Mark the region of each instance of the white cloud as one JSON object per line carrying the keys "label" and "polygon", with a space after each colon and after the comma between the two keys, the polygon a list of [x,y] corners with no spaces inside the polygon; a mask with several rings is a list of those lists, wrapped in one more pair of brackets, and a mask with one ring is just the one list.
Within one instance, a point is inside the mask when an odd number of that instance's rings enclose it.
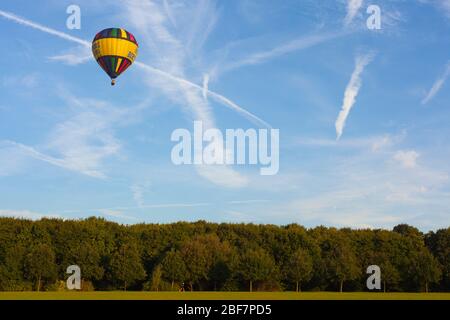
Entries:
{"label": "white cloud", "polygon": [[8,141],[4,141],[0,140],[0,177],[5,176],[9,176],[20,173],[22,171],[24,163],[26,158],[23,154],[15,145],[11,145]]}
{"label": "white cloud", "polygon": [[450,74],[450,60],[447,64],[443,73],[435,82],[430,90],[422,101],[422,104],[426,104],[432,100],[442,88],[443,86]]}
{"label": "white cloud", "polygon": [[296,140],[294,144],[302,146],[319,147],[347,148],[351,148],[366,149],[370,150],[374,152],[378,152],[382,150],[390,147],[398,143],[403,139],[404,135],[391,135],[387,134],[385,135],[362,138],[351,138],[344,141],[337,141],[332,139],[316,138],[301,138]]}
{"label": "white cloud", "polygon": [[[203,86],[196,85],[184,79],[188,69],[192,69],[190,62],[190,57],[195,56],[201,49],[214,24],[216,17],[215,8],[213,2],[200,0],[186,3],[183,7],[171,12],[170,18],[167,14],[167,5],[146,1],[128,1],[120,7],[125,9],[124,16],[129,23],[139,30],[152,55],[151,62],[159,68],[157,70],[143,63],[137,64],[150,72],[158,73],[164,77],[152,78],[147,79],[147,85],[157,87],[168,97],[182,106],[189,105],[188,111],[193,119],[202,121],[205,129],[216,127],[215,121],[211,107],[204,97],[207,95],[243,115],[254,122],[267,126],[265,122],[219,94],[210,91],[207,87],[208,81],[204,82]],[[194,166],[199,175],[216,184],[226,187],[239,187],[246,183],[246,178],[228,166]],[[168,74],[159,70],[167,70],[171,73]],[[179,28],[173,28],[174,24]]]}
{"label": "white cloud", "polygon": [[53,157],[45,154],[37,150],[33,147],[22,144],[12,141],[1,141],[5,144],[7,144],[12,147],[15,147],[25,155],[29,156],[33,158],[50,164],[55,166],[69,170],[78,172],[85,175],[96,178],[105,178],[105,175],[101,172],[94,170],[84,168],[84,166],[80,166],[73,161],[65,159]]}
{"label": "white cloud", "polygon": [[363,4],[363,0],[347,0],[347,12],[346,16],[344,20],[345,25],[349,25],[353,20],[358,13]]}
{"label": "white cloud", "polygon": [[207,100],[208,88],[209,84],[209,80],[210,78],[208,74],[205,74],[203,78],[203,90],[202,94],[204,99]]}
{"label": "white cloud", "polygon": [[395,160],[401,164],[402,166],[406,168],[411,169],[415,168],[417,165],[417,159],[419,158],[420,154],[413,150],[409,151],[405,151],[399,150],[394,156],[394,160]]}
{"label": "white cloud", "polygon": [[195,165],[196,169],[199,175],[203,177],[217,185],[232,188],[239,188],[244,187],[249,184],[249,179],[228,167],[224,165]]}
{"label": "white cloud", "polygon": [[447,18],[450,18],[450,0],[417,0],[421,3],[425,4],[429,4],[433,6],[441,12],[445,14]]}
{"label": "white cloud", "polygon": [[130,220],[138,220],[138,218],[124,214],[123,213],[123,212],[116,210],[104,209],[100,209],[102,210],[99,210],[102,215],[108,216],[110,217],[123,219]]}
{"label": "white cloud", "polygon": [[227,72],[244,66],[262,64],[274,58],[288,54],[297,51],[307,49],[337,38],[347,35],[347,31],[343,32],[315,34],[295,39],[283,44],[276,46],[272,49],[264,51],[253,53],[241,59],[229,63],[222,67],[221,72]]}
{"label": "white cloud", "polygon": [[130,187],[133,197],[134,200],[138,206],[139,207],[144,207],[144,194],[147,188],[148,188],[150,184],[148,181],[147,183],[139,184],[134,184]]}
{"label": "white cloud", "polygon": [[69,65],[76,65],[83,64],[87,62],[92,60],[92,54],[91,49],[85,46],[81,46],[76,48],[64,52],[64,53],[57,55],[49,57],[49,59],[53,61],[62,62]]}
{"label": "white cloud", "polygon": [[45,142],[38,146],[31,146],[21,143],[13,141],[3,141],[4,144],[30,157],[53,165],[62,168],[83,174],[95,178],[105,178],[106,175],[103,169],[103,164],[106,159],[118,155],[121,147],[120,143],[114,135],[114,127],[127,119],[125,116],[135,111],[131,107],[124,111],[105,102],[91,99],[84,99],[62,94],[65,101],[76,113],[69,116],[64,120],[56,125],[49,133]]}
{"label": "white cloud", "polygon": [[[130,21],[138,27],[144,27],[143,34],[148,34],[147,30],[152,30],[156,36],[156,40],[164,41],[168,44],[177,45],[175,50],[171,50],[174,57],[184,50],[177,44],[177,40],[172,37],[162,24],[165,23],[165,18],[160,9],[154,11],[148,10],[154,8],[154,3],[148,2],[136,2],[132,0],[128,1],[131,9]],[[161,70],[140,62],[135,62],[135,65],[149,72],[158,77],[155,81],[161,85],[165,83],[174,82],[203,92],[203,87],[185,79],[170,73],[173,68],[178,68],[178,65],[171,65],[172,60],[170,55],[166,56],[164,51],[155,51],[160,54],[160,59],[168,69]],[[53,29],[23,18],[11,13],[0,10],[0,15],[9,20],[61,38],[70,41],[80,44],[89,49],[91,48],[91,42],[87,41]],[[270,127],[267,123],[236,104],[229,99],[215,92],[207,91],[215,100],[233,110],[245,116],[251,121],[258,123],[263,126]],[[55,59],[69,63],[80,63],[86,61],[84,58],[80,59],[75,59],[74,54],[57,55]],[[173,94],[177,92],[173,88],[167,88],[167,93]],[[148,43],[153,43],[153,39],[148,36]],[[148,16],[152,16],[150,20],[147,20]],[[203,32],[204,37],[208,32]],[[190,23],[191,19],[186,22]]]}
{"label": "white cloud", "polygon": [[105,208],[95,208],[73,209],[68,209],[58,211],[64,213],[81,213],[92,212],[113,213],[118,213],[129,210],[135,210],[154,209],[177,208],[184,208],[201,207],[210,206],[212,203],[165,203],[163,204],[156,204],[137,206],[120,206]]}
{"label": "white cloud", "polygon": [[355,68],[352,74],[350,81],[347,86],[345,91],[343,100],[342,109],[339,114],[335,124],[336,128],[337,138],[339,140],[343,133],[346,121],[349,114],[356,101],[356,97],[357,97],[362,84],[361,75],[365,68],[372,60],[374,55],[371,53],[365,55],[356,57]]}
{"label": "white cloud", "polygon": [[63,39],[78,43],[85,46],[91,47],[91,42],[77,38],[65,33],[61,32],[55,30],[34,22],[23,18],[16,15],[12,13],[0,10],[0,16],[1,16],[7,19],[15,22],[35,29],[46,33],[54,35]]}
{"label": "white cloud", "polygon": [[278,221],[299,222],[308,226],[323,225],[364,228],[391,228],[399,223],[409,223],[414,224],[418,216],[425,216],[431,223],[426,225],[418,223],[419,227],[434,228],[447,225],[440,219],[436,219],[441,213],[448,220],[448,214],[450,207],[447,189],[449,178],[446,172],[419,166],[412,170],[398,170],[398,166],[392,166],[386,157],[391,157],[391,153],[381,154],[369,153],[357,156],[352,160],[347,158],[341,162],[333,172],[326,175],[327,183],[317,181],[320,177],[313,176],[303,182],[308,187],[300,190],[299,194],[286,204],[266,206],[268,214],[278,213]]}
{"label": "white cloud", "polygon": [[441,7],[443,8],[446,13],[448,18],[450,18],[450,0],[442,0],[440,3]]}
{"label": "white cloud", "polygon": [[18,75],[6,77],[3,77],[2,85],[6,86],[22,87],[29,89],[35,88],[38,85],[39,81],[39,75],[35,73],[29,73],[31,74],[22,75]]}
{"label": "white cloud", "polygon": [[8,217],[24,219],[38,220],[44,218],[60,218],[60,216],[56,215],[48,214],[44,214],[28,210],[0,210],[0,216],[4,217]]}

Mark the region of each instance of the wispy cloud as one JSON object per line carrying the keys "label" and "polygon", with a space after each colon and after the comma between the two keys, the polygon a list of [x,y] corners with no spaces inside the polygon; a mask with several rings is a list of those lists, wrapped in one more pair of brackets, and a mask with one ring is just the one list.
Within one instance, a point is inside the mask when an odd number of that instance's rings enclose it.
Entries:
{"label": "wispy cloud", "polygon": [[62,62],[69,65],[76,65],[83,64],[87,62],[92,60],[92,55],[91,51],[88,47],[84,46],[80,46],[80,47],[75,48],[58,55],[56,55],[49,57],[49,60],[60,62]]}
{"label": "wispy cloud", "polygon": [[187,208],[200,207],[211,206],[211,203],[203,202],[205,203],[173,203],[153,204],[138,206],[120,206],[104,208],[99,208],[77,209],[66,209],[57,211],[63,213],[75,213],[98,212],[122,212],[128,210],[135,210],[154,209],[177,208]]}
{"label": "wispy cloud", "polygon": [[[195,120],[201,120],[205,129],[217,127],[211,106],[205,96],[217,101],[244,116],[251,121],[265,127],[270,127],[267,123],[239,106],[227,98],[209,90],[207,81],[201,86],[185,80],[187,72],[195,72],[197,77],[203,75],[203,70],[191,66],[191,58],[200,54],[203,45],[211,31],[216,19],[215,2],[199,0],[184,3],[183,7],[172,13],[170,18],[166,13],[167,9],[164,4],[148,1],[127,1],[125,6],[120,6],[126,10],[124,16],[127,22],[139,30],[145,44],[152,54],[150,58],[157,69],[141,62],[137,64],[148,71],[161,75],[156,80],[151,78],[146,81],[149,86],[156,87],[168,97],[180,105],[189,106],[189,115]],[[200,165],[194,167],[200,176],[218,185],[226,187],[238,187],[246,184],[247,179],[227,165],[215,166]],[[169,74],[160,70],[170,70]],[[174,28],[175,24],[179,28]],[[179,20],[180,15],[183,19]]]}
{"label": "wispy cloud", "polygon": [[412,169],[416,167],[417,165],[417,159],[419,158],[420,154],[417,152],[413,150],[406,151],[400,150],[394,155],[394,160],[395,160],[401,164],[404,168]]}
{"label": "wispy cloud", "polygon": [[78,166],[78,164],[66,159],[58,158],[47,155],[37,150],[33,147],[12,141],[2,141],[3,144],[10,145],[11,147],[15,147],[26,155],[38,160],[45,162],[58,167],[73,171],[78,172],[82,174],[96,178],[105,178],[105,175],[101,172],[95,170],[91,170]]}
{"label": "wispy cloud", "polygon": [[173,27],[177,27],[177,25],[176,21],[173,16],[173,12],[171,4],[170,5],[169,0],[163,0],[163,3],[166,15],[167,15]]}
{"label": "wispy cloud", "polygon": [[450,60],[447,64],[443,73],[435,82],[430,90],[422,101],[422,104],[426,104],[432,100],[438,93],[442,88],[443,86],[450,74]]}
{"label": "wispy cloud", "polygon": [[[226,97],[208,89],[207,94],[216,101],[222,104],[228,108],[235,111],[253,123],[258,125],[262,127],[271,128],[272,126],[264,120],[248,111],[231,100]],[[188,88],[192,88],[197,90],[192,94],[198,95],[199,92],[203,94],[204,88],[202,86],[160,70],[149,65],[139,62],[135,62],[136,65],[146,70],[154,75],[160,76],[159,79],[167,79],[178,83],[178,85],[182,85]],[[166,85],[165,89],[176,99],[180,96],[173,95],[174,88],[167,83],[161,83],[161,85]]]}
{"label": "wispy cloud", "polygon": [[444,14],[445,14],[447,18],[450,18],[450,0],[418,0],[420,3],[429,4],[433,6]]}
{"label": "wispy cloud", "polygon": [[132,194],[134,200],[138,206],[139,207],[144,207],[145,203],[144,202],[144,194],[150,185],[149,181],[144,183],[136,183],[134,184],[130,187]]}
{"label": "wispy cloud", "polygon": [[344,141],[338,141],[333,139],[319,138],[304,138],[296,139],[295,144],[297,145],[315,147],[340,148],[354,148],[367,149],[372,151],[377,152],[383,149],[390,147],[399,142],[404,138],[404,134],[397,135],[393,136],[393,135],[386,134],[386,135],[375,136],[362,138],[355,138],[347,139]]}
{"label": "wispy cloud", "polygon": [[450,18],[450,0],[444,0],[440,1],[440,4],[442,8],[445,12],[448,18]]}
{"label": "wispy cloud", "polygon": [[114,135],[114,126],[126,120],[126,115],[133,112],[133,108],[123,110],[105,102],[91,99],[76,98],[67,93],[60,93],[69,108],[75,111],[74,115],[70,114],[67,118],[59,123],[51,130],[46,139],[38,146],[31,146],[15,141],[3,141],[3,144],[13,148],[25,155],[61,168],[96,178],[107,178],[103,168],[103,163],[107,158],[118,155],[121,146],[119,141]]}
{"label": "wispy cloud", "polygon": [[203,93],[203,97],[206,101],[207,97],[209,83],[209,80],[210,78],[208,74],[205,74],[203,77],[203,90],[202,95]]}
{"label": "wispy cloud", "polygon": [[31,74],[21,75],[17,75],[13,76],[3,77],[2,81],[2,85],[7,86],[17,86],[27,88],[29,89],[34,88],[38,85],[39,81],[39,75],[36,73],[29,73]]}
{"label": "wispy cloud", "polygon": [[347,12],[346,16],[344,20],[344,24],[347,25],[351,24],[351,23],[354,19],[358,13],[363,4],[363,0],[347,0]]}
{"label": "wispy cloud", "polygon": [[[215,122],[209,102],[202,98],[205,88],[185,79],[186,62],[190,56],[183,47],[183,42],[172,28],[176,24],[176,17],[171,11],[171,17],[167,17],[168,3],[157,3],[150,1],[125,1],[121,6],[121,10],[125,9],[123,17],[132,25],[141,31],[145,44],[149,46],[153,55],[151,59],[159,68],[137,61],[135,65],[151,73],[153,77],[146,78],[147,83],[152,86],[157,86],[171,98],[185,106],[186,102],[190,107],[194,120],[203,120],[205,127],[215,127]],[[212,28],[215,18],[213,4],[204,0],[200,0],[184,7],[182,14],[190,13],[195,21],[194,27],[189,19],[188,28],[179,28],[183,30],[191,30],[184,39],[191,50],[197,50],[205,40]],[[227,187],[241,185],[247,180],[228,166],[209,168],[205,166],[195,166],[200,175],[217,184],[222,184]],[[2,16],[10,20],[82,45],[91,48],[91,43],[22,18],[10,13],[2,12]],[[216,101],[237,112],[258,125],[271,128],[269,124],[225,97],[208,89],[207,94]],[[55,161],[61,159],[48,158],[39,153],[33,152],[39,158],[55,164],[67,166],[67,162]],[[80,171],[94,176],[100,176],[98,171],[87,170],[83,165]],[[113,149],[103,149],[107,153],[116,151],[117,145],[109,144]],[[73,57],[60,57],[57,59],[74,62]],[[193,35],[198,34],[198,30],[202,30],[201,37],[197,38]],[[115,143],[111,138],[108,143]],[[201,10],[197,10],[200,6]]]}
{"label": "wispy cloud", "polygon": [[269,200],[256,199],[254,200],[235,200],[227,202],[230,204],[248,204],[261,203],[265,203],[271,201]]}
{"label": "wispy cloud", "polygon": [[120,211],[116,210],[104,209],[99,210],[99,212],[103,215],[115,218],[118,218],[128,220],[139,220],[138,218],[128,215],[127,215]]}
{"label": "wispy cloud", "polygon": [[307,225],[327,225],[353,227],[390,228],[399,223],[405,222],[412,223],[426,212],[427,223],[422,223],[418,225],[435,228],[446,224],[439,219],[444,218],[448,221],[447,213],[450,208],[448,200],[448,168],[437,169],[424,163],[419,164],[414,162],[419,151],[409,150],[402,153],[400,165],[405,164],[409,166],[415,165],[414,170],[400,170],[397,162],[391,161],[398,151],[378,153],[367,152],[333,161],[334,169],[324,176],[327,181],[325,185],[316,180],[325,178],[314,175],[310,176],[304,183],[307,187],[298,196],[294,196],[291,202],[266,206],[269,214],[280,213],[277,217],[281,221],[299,221]]}
{"label": "wispy cloud", "polygon": [[60,216],[52,214],[45,214],[32,211],[28,210],[0,210],[0,216],[5,217],[10,217],[14,218],[25,219],[38,220],[44,218],[60,218]]}
{"label": "wispy cloud", "polygon": [[362,84],[361,75],[365,68],[372,60],[374,56],[373,52],[365,55],[359,56],[356,58],[355,67],[350,80],[346,88],[343,101],[342,107],[335,124],[338,141],[343,133],[346,121],[349,114],[356,101],[358,94]]}
{"label": "wispy cloud", "polygon": [[42,25],[34,22],[30,20],[20,17],[12,13],[0,10],[0,16],[1,16],[7,19],[15,22],[35,29],[61,38],[67,40],[81,44],[81,45],[91,47],[91,42],[77,38],[70,35]]}
{"label": "wispy cloud", "polygon": [[221,70],[222,73],[230,71],[244,66],[261,64],[278,57],[294,52],[310,48],[326,42],[349,34],[348,30],[339,32],[314,34],[295,39],[283,44],[276,46],[272,49],[264,51],[253,53],[243,58],[225,65]]}
{"label": "wispy cloud", "polygon": [[[91,42],[84,40],[42,25],[8,12],[2,11],[0,9],[0,15],[9,20],[64,39],[73,42],[80,44],[90,49],[91,47]],[[170,73],[140,62],[136,62],[135,65],[144,69],[152,74],[177,83],[186,85],[192,88],[196,88],[199,92],[203,92],[203,87],[185,79],[177,76],[175,76]],[[245,116],[250,120],[255,122],[263,126],[269,127],[267,123],[238,105],[227,98],[215,92],[208,90],[208,94],[215,98],[216,101]],[[134,16],[136,19],[131,20],[139,26],[152,26],[150,25],[146,25],[146,20],[142,17],[146,12],[154,17],[157,23],[162,18],[161,11],[157,11],[161,14],[156,15],[156,11],[145,11]],[[51,59],[63,61],[67,63],[80,63],[88,60],[83,57],[76,59],[72,53],[51,57]],[[158,36],[157,38],[169,42],[167,43],[176,42],[167,31],[156,24],[153,29]],[[135,6],[135,8],[139,8],[139,3],[131,1],[130,5]],[[138,13],[140,9],[136,9],[133,13]],[[166,65],[171,67],[166,70],[171,70],[174,66]],[[149,38],[149,42],[153,42],[153,40]],[[182,49],[177,46],[178,51]],[[142,3],[147,4],[150,2],[143,2]]]}
{"label": "wispy cloud", "polygon": [[248,178],[231,169],[230,167],[223,165],[197,165],[196,168],[199,175],[212,182],[217,185],[232,188],[238,188],[246,186],[249,182]]}

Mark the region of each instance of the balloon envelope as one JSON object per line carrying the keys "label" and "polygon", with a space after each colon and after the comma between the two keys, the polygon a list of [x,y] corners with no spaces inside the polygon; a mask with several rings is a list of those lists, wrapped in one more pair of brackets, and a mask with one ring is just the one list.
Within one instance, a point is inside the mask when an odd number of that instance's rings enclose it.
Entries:
{"label": "balloon envelope", "polygon": [[138,44],[134,36],[129,32],[121,28],[109,28],[99,32],[95,37],[92,43],[92,52],[97,62],[101,67],[109,76],[112,80],[112,84],[114,84],[114,80],[127,69],[133,63],[137,56],[138,52]]}

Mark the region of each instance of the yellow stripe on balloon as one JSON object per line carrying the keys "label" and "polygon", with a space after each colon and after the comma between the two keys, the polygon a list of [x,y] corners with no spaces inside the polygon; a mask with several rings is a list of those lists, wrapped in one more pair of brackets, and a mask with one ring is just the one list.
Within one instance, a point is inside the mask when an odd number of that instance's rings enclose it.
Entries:
{"label": "yellow stripe on balloon", "polygon": [[121,37],[126,39],[127,37],[127,35],[124,29],[120,29],[121,31]]}
{"label": "yellow stripe on balloon", "polygon": [[134,43],[130,41],[125,39],[115,38],[104,38],[98,40],[94,42],[92,47],[94,56],[97,60],[104,56],[115,56],[128,59],[133,63],[137,55],[138,50],[138,46]]}
{"label": "yellow stripe on balloon", "polygon": [[118,58],[117,64],[115,72],[118,72],[120,66],[123,59],[122,58]]}

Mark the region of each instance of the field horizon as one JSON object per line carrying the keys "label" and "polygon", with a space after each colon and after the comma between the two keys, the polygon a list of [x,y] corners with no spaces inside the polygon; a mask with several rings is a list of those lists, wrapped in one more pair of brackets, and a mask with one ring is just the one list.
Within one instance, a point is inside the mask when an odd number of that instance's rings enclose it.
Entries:
{"label": "field horizon", "polygon": [[412,293],[354,292],[346,292],[342,293],[336,292],[238,292],[163,292],[115,291],[79,292],[69,292],[0,292],[0,300],[181,300],[179,301],[188,300],[450,300],[450,293]]}

